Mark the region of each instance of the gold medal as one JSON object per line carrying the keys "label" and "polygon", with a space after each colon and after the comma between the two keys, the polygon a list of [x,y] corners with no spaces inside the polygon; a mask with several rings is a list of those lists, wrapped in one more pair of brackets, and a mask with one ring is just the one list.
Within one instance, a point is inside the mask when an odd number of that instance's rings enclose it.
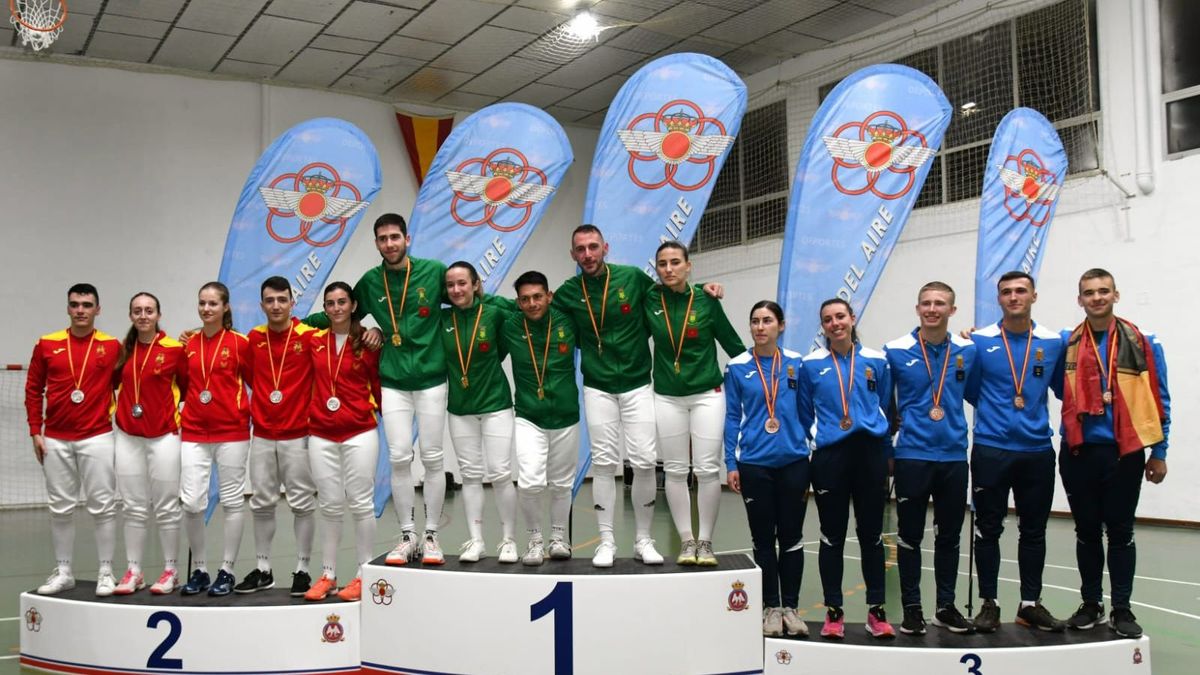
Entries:
{"label": "gold medal", "polygon": [[780,428],[780,424],[778,420],[773,417],[769,417],[765,423],[764,426],[765,431],[769,434],[774,434],[778,432]]}
{"label": "gold medal", "polygon": [[674,363],[674,369],[675,373],[679,374],[681,371],[680,363],[676,360]]}
{"label": "gold medal", "polygon": [[[546,372],[546,368],[553,323],[553,319],[547,316],[547,329],[543,351],[543,355],[540,370],[536,357],[532,340],[532,333],[529,328],[528,321],[523,317],[522,319],[525,330],[525,338],[528,346],[531,359],[531,365],[534,372],[536,381],[538,386],[536,391],[538,400],[544,400],[544,384]],[[559,330],[560,339],[564,336],[561,327]]]}
{"label": "gold medal", "polygon": [[841,419],[839,426],[841,430],[846,431],[850,430],[853,424],[852,419],[848,416],[846,416]]}
{"label": "gold medal", "polygon": [[462,387],[464,388],[468,388],[469,386],[469,381],[468,377],[465,375],[461,377],[460,382]]}
{"label": "gold medal", "polygon": [[400,347],[402,344],[402,337],[398,333],[394,333],[391,338],[391,343],[396,347]]}
{"label": "gold medal", "polygon": [[464,389],[469,387],[468,373],[470,366],[476,337],[479,333],[480,322],[484,305],[479,300],[477,312],[472,330],[468,342],[468,350],[464,360],[457,320],[457,310],[452,307],[451,312],[455,344],[462,374],[460,382]]}
{"label": "gold medal", "polygon": [[581,288],[584,300],[597,342],[597,350],[598,356],[602,356],[603,350],[603,339],[602,337],[606,315],[608,290],[611,277],[611,270],[605,265],[606,276],[601,301],[601,310],[599,323],[597,323],[595,315],[587,288],[586,277],[581,275],[580,282]]}
{"label": "gold medal", "polygon": [[543,400],[544,398],[544,391],[543,387],[539,386],[537,390],[537,396],[539,400]]}
{"label": "gold medal", "polygon": [[943,408],[935,405],[929,411],[929,416],[931,420],[936,422],[940,421],[944,418],[945,414]]}
{"label": "gold medal", "polygon": [[685,340],[688,318],[692,313],[694,297],[694,287],[689,286],[689,299],[680,328],[680,336],[677,344],[674,336],[669,313],[665,300],[667,290],[664,286],[660,290],[660,301],[662,309],[662,314],[671,345],[674,350],[674,371],[677,375],[681,372],[680,359]]}
{"label": "gold medal", "polygon": [[404,285],[402,290],[399,311],[396,311],[390,291],[387,272],[386,263],[380,268],[383,282],[391,326],[393,330],[391,341],[394,347],[400,347],[402,342],[396,316],[400,314],[402,322],[412,270],[412,261],[406,255],[406,271]]}

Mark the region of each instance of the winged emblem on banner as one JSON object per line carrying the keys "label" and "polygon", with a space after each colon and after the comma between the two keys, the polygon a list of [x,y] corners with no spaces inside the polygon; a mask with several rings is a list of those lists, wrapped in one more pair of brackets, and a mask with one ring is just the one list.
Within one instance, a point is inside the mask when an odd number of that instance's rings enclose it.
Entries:
{"label": "winged emblem on banner", "polygon": [[1040,201],[1050,202],[1054,200],[1059,190],[1060,186],[1052,180],[1042,182],[1037,179],[1045,173],[1043,169],[1030,162],[1026,162],[1023,167],[1024,173],[1003,166],[999,166],[999,175],[1002,182],[1013,192],[1020,196],[1029,204]]}
{"label": "winged emblem on banner", "polygon": [[487,176],[451,170],[444,172],[452,190],[467,196],[480,198],[489,206],[510,205],[517,201],[536,203],[545,199],[555,190],[555,186],[531,182],[519,182],[514,179],[523,169],[515,163],[506,159],[496,162],[491,162],[487,165],[493,175]]}
{"label": "winged emblem on banner", "polygon": [[920,167],[937,153],[935,149],[919,145],[895,145],[901,138],[900,133],[892,134],[888,133],[890,124],[871,128],[871,141],[825,135],[822,139],[832,157],[845,161],[859,164],[871,174],[876,174],[894,167]]}
{"label": "winged emblem on banner", "polygon": [[698,119],[681,111],[662,117],[662,123],[667,127],[667,131],[657,131],[633,129],[618,129],[617,134],[627,150],[632,153],[643,153],[656,155],[659,159],[668,164],[678,164],[692,157],[716,157],[723,153],[734,141],[734,137],[722,134],[691,134],[692,129],[696,126]]}
{"label": "winged emblem on banner", "polygon": [[321,219],[332,220],[350,218],[368,206],[370,202],[338,198],[326,194],[338,181],[319,173],[303,176],[300,181],[304,188],[304,192],[293,190],[286,190],[264,186],[258,188],[264,202],[269,208],[290,211],[304,223],[311,223]]}

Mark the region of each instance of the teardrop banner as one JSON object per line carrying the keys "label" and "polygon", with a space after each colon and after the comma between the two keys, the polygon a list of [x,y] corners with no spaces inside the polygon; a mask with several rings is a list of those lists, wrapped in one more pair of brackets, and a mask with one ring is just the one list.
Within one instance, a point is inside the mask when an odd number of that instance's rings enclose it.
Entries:
{"label": "teardrop banner", "polygon": [[1002,119],[995,132],[984,172],[981,201],[976,264],[974,326],[983,326],[997,322],[1002,312],[996,300],[996,284],[1005,272],[1019,270],[1037,277],[1043,257],[1045,243],[1058,202],[1061,188],[1068,169],[1068,159],[1060,138],[1053,126],[1041,113],[1029,108],[1015,108]]}
{"label": "teardrop banner", "polygon": [[860,319],[916,201],[953,114],[951,106],[935,81],[915,69],[891,63],[865,67],[842,80],[820,106],[811,124],[795,171],[781,256],[777,297],[790,324],[782,339],[785,347],[804,353],[824,346],[819,319],[820,303],[835,296],[847,301]]}

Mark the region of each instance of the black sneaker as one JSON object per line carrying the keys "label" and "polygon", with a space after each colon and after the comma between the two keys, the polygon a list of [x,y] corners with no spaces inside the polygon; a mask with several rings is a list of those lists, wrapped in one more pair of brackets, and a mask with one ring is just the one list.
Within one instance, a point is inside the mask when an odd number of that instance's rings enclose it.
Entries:
{"label": "black sneaker", "polygon": [[290,597],[303,597],[311,586],[312,579],[309,573],[304,571],[298,571],[292,574],[293,578],[290,593]]}
{"label": "black sneaker", "polygon": [[899,628],[900,632],[909,635],[924,635],[926,632],[926,623],[924,619],[921,606],[917,605],[903,607],[903,620]]}
{"label": "black sneaker", "polygon": [[933,624],[946,629],[953,633],[960,634],[969,634],[975,632],[975,625],[961,614],[959,610],[952,603],[938,608],[933,618]]}
{"label": "black sneaker", "polygon": [[207,592],[209,596],[217,597],[229,595],[233,590],[235,583],[235,578],[233,574],[223,569],[219,570],[215,580]]}
{"label": "black sneaker", "polygon": [[1084,601],[1067,621],[1068,627],[1074,630],[1088,630],[1092,628],[1103,621],[1105,614],[1104,606],[1099,603]]}
{"label": "black sneaker", "polygon": [[996,631],[1000,622],[1000,609],[994,599],[985,599],[982,604],[979,612],[974,618],[973,622],[976,630],[981,633],[991,633]]}
{"label": "black sneaker", "polygon": [[264,572],[255,567],[242,581],[234,587],[233,592],[240,594],[246,594],[253,593],[257,591],[270,589],[274,587],[273,571]]}
{"label": "black sneaker", "polygon": [[1132,638],[1140,638],[1143,632],[1134,615],[1128,607],[1115,607],[1110,614],[1109,625],[1110,629],[1121,637]]}
{"label": "black sneaker", "polygon": [[1018,610],[1016,620],[1017,624],[1047,632],[1064,632],[1067,623],[1052,616],[1040,602],[1030,606],[1023,606]]}

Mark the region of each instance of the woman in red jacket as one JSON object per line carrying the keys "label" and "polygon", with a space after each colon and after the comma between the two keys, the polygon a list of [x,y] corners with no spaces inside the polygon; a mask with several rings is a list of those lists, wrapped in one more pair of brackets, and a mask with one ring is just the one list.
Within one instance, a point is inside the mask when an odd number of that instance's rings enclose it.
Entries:
{"label": "woman in red jacket", "polygon": [[348,510],[354,520],[358,569],[352,581],[336,593],[344,601],[358,601],[361,596],[361,566],[370,560],[376,525],[374,513],[374,477],[379,451],[376,413],[380,399],[379,354],[363,345],[363,329],[353,315],[357,307],[351,286],[339,281],[327,285],[324,294],[324,310],[330,321],[330,328],[313,333],[310,340],[314,387],[309,410],[309,455],[312,472],[318,491],[318,504],[324,523],[322,541],[322,574],[305,595],[306,600],[323,600],[336,589],[336,559],[342,532],[343,515]]}

